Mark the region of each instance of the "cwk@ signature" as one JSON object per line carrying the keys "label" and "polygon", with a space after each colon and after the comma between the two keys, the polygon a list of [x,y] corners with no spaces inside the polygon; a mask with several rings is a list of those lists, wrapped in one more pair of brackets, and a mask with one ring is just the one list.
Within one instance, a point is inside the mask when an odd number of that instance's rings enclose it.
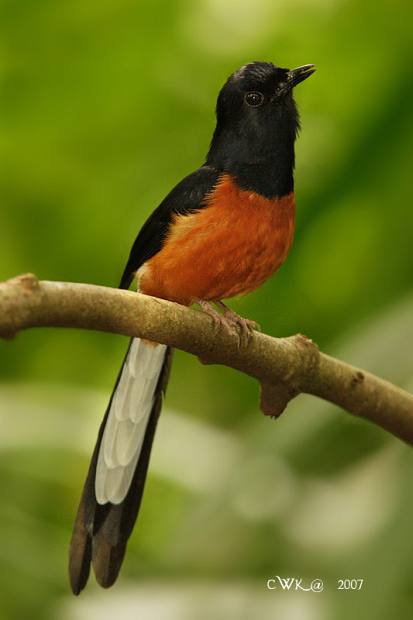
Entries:
{"label": "cwk@ signature", "polygon": [[267,589],[271,590],[275,590],[279,589],[289,591],[321,592],[324,590],[324,585],[323,580],[318,578],[314,579],[310,582],[305,583],[303,578],[289,577],[282,577],[276,574],[276,576],[267,580]]}

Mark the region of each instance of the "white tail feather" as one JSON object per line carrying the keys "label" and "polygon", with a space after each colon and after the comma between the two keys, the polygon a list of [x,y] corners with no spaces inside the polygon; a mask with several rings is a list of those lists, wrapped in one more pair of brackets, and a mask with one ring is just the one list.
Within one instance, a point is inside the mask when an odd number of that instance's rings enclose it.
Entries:
{"label": "white tail feather", "polygon": [[96,468],[95,489],[96,499],[99,504],[111,503],[118,504],[122,502],[126,495],[130,486],[141,450],[149,418],[153,404],[155,391],[164,360],[166,349],[165,345],[148,343],[135,337],[132,342],[122,370],[121,376],[112,399],[108,416],[100,447]]}

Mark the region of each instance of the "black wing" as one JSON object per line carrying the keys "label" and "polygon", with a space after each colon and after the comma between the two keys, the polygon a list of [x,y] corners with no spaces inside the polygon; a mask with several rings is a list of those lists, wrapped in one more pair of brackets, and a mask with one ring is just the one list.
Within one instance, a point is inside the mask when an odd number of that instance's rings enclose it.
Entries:
{"label": "black wing", "polygon": [[205,206],[204,197],[213,190],[220,176],[220,172],[214,168],[205,165],[183,179],[166,197],[150,216],[140,231],[132,247],[119,287],[125,289],[129,288],[137,269],[161,249],[173,217],[176,214],[186,214],[200,209]]}

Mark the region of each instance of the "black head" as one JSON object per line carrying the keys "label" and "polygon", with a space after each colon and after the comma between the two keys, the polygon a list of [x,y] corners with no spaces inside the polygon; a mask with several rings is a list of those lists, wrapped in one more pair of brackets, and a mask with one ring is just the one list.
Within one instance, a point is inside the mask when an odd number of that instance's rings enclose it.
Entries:
{"label": "black head", "polygon": [[299,126],[298,112],[293,97],[293,88],[312,74],[315,70],[314,65],[305,65],[293,70],[282,68],[267,62],[252,62],[242,67],[230,76],[220,92],[217,103],[217,124],[206,162],[236,175],[240,184],[252,188],[252,182],[249,177],[265,176],[264,184],[269,186],[264,188],[267,195],[274,195],[282,192],[291,191],[294,162],[294,142]]}

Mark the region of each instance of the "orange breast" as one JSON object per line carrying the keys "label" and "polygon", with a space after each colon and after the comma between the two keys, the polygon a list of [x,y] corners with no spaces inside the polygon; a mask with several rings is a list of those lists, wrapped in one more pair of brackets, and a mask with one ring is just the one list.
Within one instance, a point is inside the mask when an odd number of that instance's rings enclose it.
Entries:
{"label": "orange breast", "polygon": [[163,247],[155,256],[148,260],[138,272],[140,290],[144,293],[171,300],[187,305],[197,299],[214,301],[248,293],[258,287],[282,265],[292,244],[295,218],[295,204],[293,192],[282,198],[268,199],[247,190],[240,190],[229,175],[224,175],[215,189],[206,199],[207,206],[199,211],[189,215],[176,215]]}

